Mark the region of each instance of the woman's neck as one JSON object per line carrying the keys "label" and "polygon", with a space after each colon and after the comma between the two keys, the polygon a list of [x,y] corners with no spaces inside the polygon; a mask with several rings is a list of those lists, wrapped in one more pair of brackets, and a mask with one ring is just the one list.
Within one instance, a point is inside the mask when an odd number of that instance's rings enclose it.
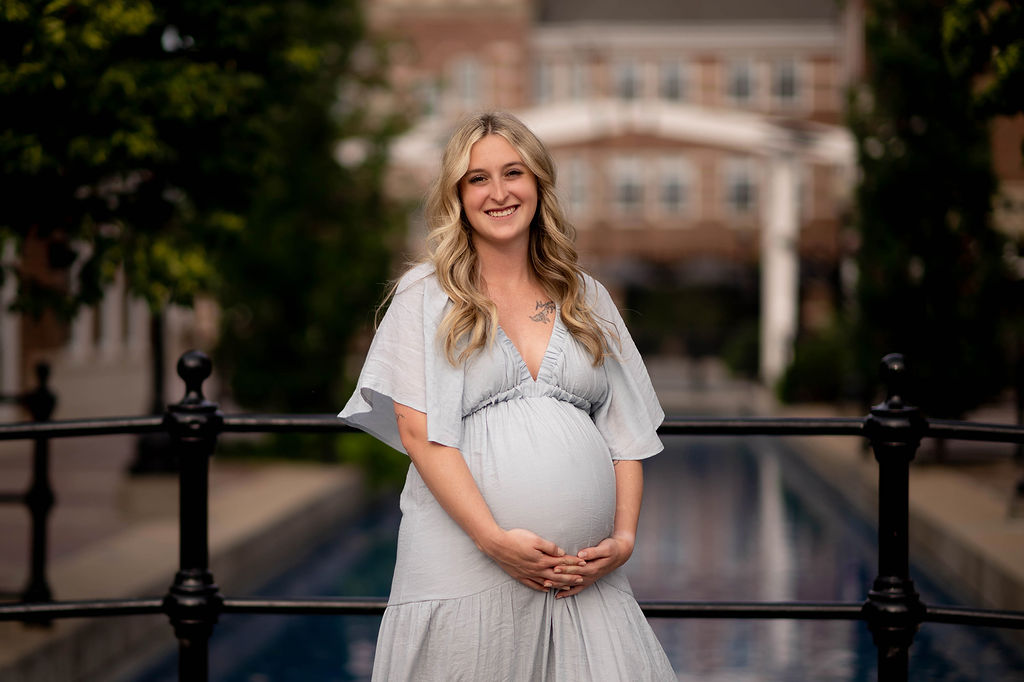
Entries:
{"label": "woman's neck", "polygon": [[497,249],[488,244],[477,249],[478,268],[485,287],[510,288],[516,288],[533,283],[536,278],[529,262],[526,248],[517,248]]}

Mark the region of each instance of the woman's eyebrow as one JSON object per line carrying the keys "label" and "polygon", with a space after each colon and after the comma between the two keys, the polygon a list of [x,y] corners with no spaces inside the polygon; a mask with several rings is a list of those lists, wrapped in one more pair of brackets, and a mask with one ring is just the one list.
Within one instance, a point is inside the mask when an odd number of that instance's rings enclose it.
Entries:
{"label": "woman's eyebrow", "polygon": [[[513,166],[525,166],[524,162],[518,161],[506,163],[502,168],[503,170]],[[476,173],[484,173],[488,172],[484,169],[478,169],[468,169],[465,173],[463,177]]]}

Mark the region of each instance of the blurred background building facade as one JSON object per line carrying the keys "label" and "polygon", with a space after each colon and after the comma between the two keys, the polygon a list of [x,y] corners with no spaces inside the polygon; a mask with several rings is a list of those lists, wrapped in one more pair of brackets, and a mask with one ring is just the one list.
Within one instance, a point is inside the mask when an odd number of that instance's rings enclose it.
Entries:
{"label": "blurred background building facade", "polygon": [[[557,161],[562,199],[576,227],[582,261],[633,315],[629,323],[646,355],[729,356],[731,365],[772,384],[786,368],[798,332],[827,326],[852,286],[857,237],[848,229],[856,171],[854,144],[845,124],[846,93],[863,76],[863,1],[786,0],[782,2],[671,0],[363,0],[370,33],[389,47],[390,83],[383,106],[408,113],[413,126],[393,144],[389,193],[418,203],[437,166],[441,148],[455,122],[468,112],[503,108],[515,112],[545,140]],[[89,416],[146,410],[153,402],[151,316],[145,305],[131,297],[119,275],[99,305],[84,309],[69,327],[8,312],[16,284],[9,279],[2,288],[0,392],[10,395],[32,385],[35,362],[50,361],[62,401],[57,416]],[[1019,151],[1024,122],[997,118],[993,127],[994,164],[1002,187],[994,203],[994,221],[1020,244],[1024,239],[1024,169]],[[201,298],[193,311],[175,307],[165,311],[162,334],[167,377],[182,349],[216,345],[218,307]],[[407,251],[414,253],[423,244],[422,216],[411,215]],[[25,251],[26,266],[46,270],[47,253]],[[175,400],[179,388],[171,379],[163,398]]]}
{"label": "blurred background building facade", "polygon": [[[852,140],[842,124],[845,90],[861,68],[855,2],[842,11],[831,3],[812,0],[782,3],[641,1],[632,3],[586,2],[372,0],[368,5],[371,28],[393,44],[392,78],[397,107],[421,113],[415,125],[396,145],[392,190],[415,198],[436,170],[441,147],[455,121],[469,111],[511,109],[538,133],[555,156],[563,202],[578,231],[578,243],[584,263],[629,307],[661,312],[634,323],[642,349],[649,353],[713,354],[732,338],[747,339],[747,355],[758,347],[763,378],[773,382],[786,366],[797,326],[823,324],[837,303],[842,220],[848,209],[855,161]],[[412,243],[421,243],[421,230],[413,229]]]}

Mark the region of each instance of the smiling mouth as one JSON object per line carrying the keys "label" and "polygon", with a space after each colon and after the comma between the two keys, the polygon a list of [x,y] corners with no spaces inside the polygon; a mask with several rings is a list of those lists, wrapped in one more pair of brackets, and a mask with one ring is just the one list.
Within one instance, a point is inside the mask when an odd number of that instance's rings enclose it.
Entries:
{"label": "smiling mouth", "polygon": [[517,210],[518,206],[512,206],[504,209],[489,210],[484,212],[491,217],[496,218],[501,218],[509,216],[513,214]]}

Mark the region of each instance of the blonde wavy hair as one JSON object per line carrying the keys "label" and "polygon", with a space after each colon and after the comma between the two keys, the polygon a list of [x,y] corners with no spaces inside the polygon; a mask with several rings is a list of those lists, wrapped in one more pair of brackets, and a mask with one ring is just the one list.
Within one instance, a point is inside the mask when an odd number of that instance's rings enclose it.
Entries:
{"label": "blonde wavy hair", "polygon": [[472,228],[464,212],[458,186],[468,169],[471,146],[487,135],[499,135],[510,143],[536,178],[538,197],[537,209],[530,227],[529,264],[546,293],[559,304],[561,318],[566,328],[589,352],[595,366],[601,365],[610,347],[607,332],[617,338],[613,326],[596,314],[586,299],[585,283],[574,244],[575,231],[564,215],[555,192],[555,167],[547,148],[519,119],[507,112],[480,113],[466,119],[456,128],[443,153],[440,171],[426,198],[425,209],[428,231],[428,261],[433,264],[440,286],[454,303],[439,325],[438,338],[443,341],[447,358],[453,366],[462,362],[495,338],[498,327],[497,307],[482,291],[477,255],[472,242]]}

